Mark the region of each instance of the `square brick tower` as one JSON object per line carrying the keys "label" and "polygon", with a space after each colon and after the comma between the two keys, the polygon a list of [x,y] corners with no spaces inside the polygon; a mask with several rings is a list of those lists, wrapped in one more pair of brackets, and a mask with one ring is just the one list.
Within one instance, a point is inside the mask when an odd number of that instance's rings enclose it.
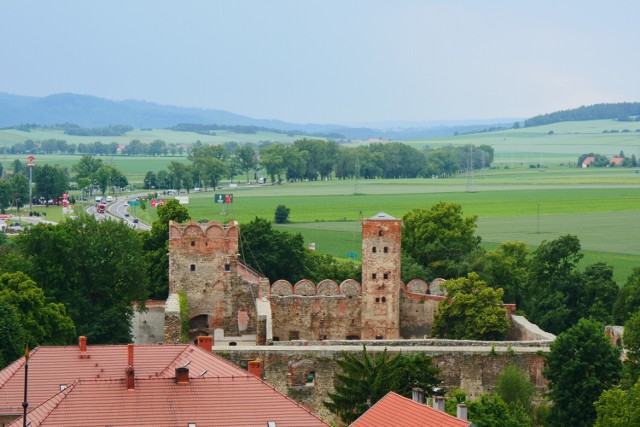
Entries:
{"label": "square brick tower", "polygon": [[384,213],[380,213],[372,217],[364,220],[362,226],[362,308],[361,313],[362,339],[399,339],[399,294],[401,287],[401,233],[402,221]]}

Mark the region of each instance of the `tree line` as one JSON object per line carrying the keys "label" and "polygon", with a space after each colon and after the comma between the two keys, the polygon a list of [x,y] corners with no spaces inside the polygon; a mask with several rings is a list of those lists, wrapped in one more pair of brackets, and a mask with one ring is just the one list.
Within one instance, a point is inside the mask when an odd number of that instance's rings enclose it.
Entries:
{"label": "tree line", "polygon": [[191,161],[190,165],[175,161],[171,162],[167,169],[159,172],[148,171],[144,179],[144,189],[190,189],[196,187],[216,187],[223,178],[232,181],[237,175],[244,175],[247,182],[257,179],[259,171],[264,171],[272,183],[311,181],[335,179],[427,178],[447,178],[471,169],[489,168],[494,159],[494,149],[489,145],[473,146],[469,145],[419,149],[399,142],[385,143],[376,143],[355,147],[340,145],[333,141],[313,139],[300,139],[290,144],[270,144],[259,147],[248,144],[205,145],[197,142],[190,148],[187,158]]}
{"label": "tree line", "polygon": [[524,126],[529,127],[538,126],[568,121],[587,121],[592,120],[615,119],[622,121],[637,121],[640,116],[640,103],[636,102],[627,102],[623,103],[605,103],[586,106],[582,106],[578,108],[559,111],[533,117],[524,121]]}

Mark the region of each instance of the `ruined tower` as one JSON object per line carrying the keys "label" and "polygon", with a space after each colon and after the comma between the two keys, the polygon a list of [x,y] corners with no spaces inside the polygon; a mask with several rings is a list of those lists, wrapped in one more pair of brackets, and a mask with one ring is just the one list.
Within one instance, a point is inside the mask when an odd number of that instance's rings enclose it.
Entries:
{"label": "ruined tower", "polygon": [[362,321],[362,339],[399,339],[399,293],[402,286],[400,273],[401,269],[401,233],[402,221],[384,213],[380,213],[372,217],[364,220],[362,226],[362,307],[361,311]]}
{"label": "ruined tower", "polygon": [[169,295],[181,292],[186,293],[189,310],[189,331],[192,338],[199,335],[213,335],[215,331],[228,335],[238,335],[244,333],[255,333],[255,297],[257,291],[243,281],[239,273],[237,253],[238,249],[239,228],[237,222],[233,221],[225,225],[217,222],[210,222],[204,225],[192,221],[182,225],[171,221],[169,225]]}

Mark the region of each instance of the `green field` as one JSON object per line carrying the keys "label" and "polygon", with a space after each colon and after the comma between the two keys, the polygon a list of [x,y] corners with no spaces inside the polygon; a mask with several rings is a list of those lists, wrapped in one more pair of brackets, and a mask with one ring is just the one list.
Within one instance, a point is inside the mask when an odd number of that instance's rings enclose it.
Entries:
{"label": "green field", "polygon": [[[213,204],[213,192],[191,193],[188,207],[193,219],[248,222],[257,216],[272,219],[276,207],[281,204],[291,209],[291,223],[278,228],[301,233],[307,243],[315,241],[317,250],[343,258],[354,251],[360,258],[360,219],[384,212],[399,218],[413,208],[427,208],[439,201],[460,203],[465,215],[478,215],[477,234],[482,237],[484,246],[489,249],[504,241],[524,241],[533,248],[544,240],[550,240],[568,232],[580,238],[585,255],[584,263],[603,261],[614,266],[616,279],[621,284],[634,267],[640,267],[640,172],[631,168],[598,168],[580,169],[574,166],[580,154],[591,152],[612,156],[620,152],[640,158],[640,132],[636,123],[601,120],[588,122],[568,122],[538,127],[406,142],[417,147],[435,147],[452,144],[491,145],[496,153],[491,169],[476,170],[473,174],[447,179],[425,179],[325,181],[254,186],[244,185],[245,177],[236,177],[232,187],[226,181],[218,192],[234,193],[234,204],[227,206]],[[147,143],[159,138],[169,143],[189,144],[198,140],[207,143],[276,141],[285,142],[295,139],[281,134],[242,135],[219,132],[214,136],[158,130],[150,131],[133,131],[122,137],[101,141],[125,143],[135,138]],[[165,169],[171,160],[187,161],[185,157],[137,157],[113,156],[101,158],[117,167],[140,189],[145,172]],[[65,139],[70,143],[92,142],[95,137],[69,137],[51,132],[0,130],[0,147],[29,139]],[[37,156],[37,164],[52,163],[70,168],[81,157],[76,155]],[[140,217],[149,221],[154,220],[155,212],[139,210]],[[6,155],[7,163],[24,156]],[[350,146],[365,143],[355,141]],[[533,169],[531,165],[544,165]]]}

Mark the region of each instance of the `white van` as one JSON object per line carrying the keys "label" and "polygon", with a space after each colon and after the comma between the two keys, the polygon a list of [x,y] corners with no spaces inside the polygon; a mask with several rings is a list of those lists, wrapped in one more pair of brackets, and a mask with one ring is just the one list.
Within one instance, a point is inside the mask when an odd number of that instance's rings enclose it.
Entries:
{"label": "white van", "polygon": [[107,196],[106,198],[106,202],[109,203],[113,201],[113,200],[112,196]]}
{"label": "white van", "polygon": [[101,196],[97,196],[96,198],[95,196],[95,203],[102,203],[102,198]]}

